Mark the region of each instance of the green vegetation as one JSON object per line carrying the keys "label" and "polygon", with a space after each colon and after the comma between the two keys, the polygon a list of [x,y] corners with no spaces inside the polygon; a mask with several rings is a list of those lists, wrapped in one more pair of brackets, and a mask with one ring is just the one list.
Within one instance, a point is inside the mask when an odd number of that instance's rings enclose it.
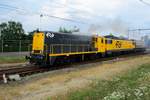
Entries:
{"label": "green vegetation", "polygon": [[66,33],[79,32],[81,30],[75,26],[74,27],[73,29],[68,29],[64,27],[60,27],[59,30],[59,32]]}
{"label": "green vegetation", "polygon": [[63,27],[64,28],[60,27],[59,30],[59,32],[66,33],[72,33],[72,31],[67,29]]}
{"label": "green vegetation", "polygon": [[23,28],[21,23],[19,22],[11,21],[7,21],[9,22],[4,22],[0,24],[1,38],[4,40],[13,40],[24,39],[26,36]]}
{"label": "green vegetation", "polygon": [[[25,34],[25,32],[21,23],[19,22],[11,21],[7,21],[9,22],[4,22],[0,23],[0,48],[3,48],[3,52],[16,52],[20,50],[21,51],[28,51],[28,47],[30,43],[31,45],[31,41],[32,37],[31,34]],[[2,49],[0,49],[0,52],[2,52]],[[21,45],[21,50],[19,49],[20,47]]]}
{"label": "green vegetation", "polygon": [[2,56],[1,58],[0,56],[0,64],[9,63],[18,63],[25,62],[26,61],[24,56],[20,56],[10,57],[6,57]]}
{"label": "green vegetation", "polygon": [[150,98],[150,64],[146,64],[144,65],[143,65],[139,68],[135,70],[133,70],[129,72],[122,76],[116,77],[114,79],[110,80],[96,81],[91,84],[91,86],[85,89],[80,90],[66,94],[69,96],[61,97],[59,98],[64,98],[70,100],[149,100]]}

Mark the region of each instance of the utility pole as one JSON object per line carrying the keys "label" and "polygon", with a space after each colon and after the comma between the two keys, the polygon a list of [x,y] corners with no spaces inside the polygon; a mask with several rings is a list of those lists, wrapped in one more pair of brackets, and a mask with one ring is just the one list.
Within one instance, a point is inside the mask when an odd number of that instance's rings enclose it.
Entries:
{"label": "utility pole", "polygon": [[0,29],[0,41],[2,39],[1,34],[2,36],[1,31],[1,26]]}
{"label": "utility pole", "polygon": [[3,40],[1,30],[2,30],[0,26],[0,36],[1,48],[1,52],[3,52]]}
{"label": "utility pole", "polygon": [[141,28],[137,29],[128,30],[128,37],[130,34],[130,32],[137,32],[140,36],[142,32],[143,31],[150,31],[150,28],[146,28],[140,29]]}
{"label": "utility pole", "polygon": [[0,41],[2,39],[1,36],[1,26],[0,29]]}
{"label": "utility pole", "polygon": [[130,30],[128,28],[127,37],[129,40],[130,36],[129,38],[130,33]]}
{"label": "utility pole", "polygon": [[42,20],[43,14],[40,14],[40,20],[39,31],[43,30],[42,29]]}

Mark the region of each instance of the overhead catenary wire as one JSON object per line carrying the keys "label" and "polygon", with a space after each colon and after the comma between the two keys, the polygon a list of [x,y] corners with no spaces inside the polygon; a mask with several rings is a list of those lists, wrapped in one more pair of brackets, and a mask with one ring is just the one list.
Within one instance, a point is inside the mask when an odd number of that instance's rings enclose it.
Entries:
{"label": "overhead catenary wire", "polygon": [[[69,6],[68,5],[69,8],[74,9],[77,11],[84,12],[82,13],[87,13],[89,15],[95,16],[99,16],[98,13],[94,13],[87,11],[76,8]],[[66,5],[61,3],[59,3],[55,1],[53,2],[52,3],[60,5],[63,7],[66,7]]]}
{"label": "overhead catenary wire", "polygon": [[73,22],[82,24],[86,24],[86,23],[72,19],[60,17],[52,15],[39,13],[40,12],[34,12],[28,11],[24,9],[19,8],[14,6],[4,4],[0,4],[0,8],[11,10],[14,10],[18,12],[19,14],[28,15],[32,14],[33,15],[39,15],[41,18],[41,14],[43,16],[47,16],[53,18],[61,20]]}
{"label": "overhead catenary wire", "polygon": [[6,9],[17,13],[21,15],[29,15],[29,13],[28,13],[24,10],[13,6],[2,4],[0,4],[0,8],[2,9]]}
{"label": "overhead catenary wire", "polygon": [[138,0],[141,2],[146,5],[150,6],[150,3],[149,3],[144,0]]}
{"label": "overhead catenary wire", "polygon": [[46,14],[42,14],[39,16],[43,16],[41,17],[45,16],[53,18],[61,19],[62,20],[74,22],[83,24],[87,24],[85,22],[81,22],[76,20],[64,18],[63,17],[59,17],[51,15]]}
{"label": "overhead catenary wire", "polygon": [[0,4],[0,7],[5,7],[13,9],[19,9],[16,7],[4,4]]}
{"label": "overhead catenary wire", "polygon": [[146,28],[144,29],[137,29],[127,30],[130,31],[145,31],[150,30],[150,28]]}

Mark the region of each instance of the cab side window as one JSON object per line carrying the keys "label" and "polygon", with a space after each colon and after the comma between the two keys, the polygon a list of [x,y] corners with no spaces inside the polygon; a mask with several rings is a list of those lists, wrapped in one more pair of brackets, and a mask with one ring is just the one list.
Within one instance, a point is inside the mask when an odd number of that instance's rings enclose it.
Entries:
{"label": "cab side window", "polygon": [[105,44],[107,44],[107,38],[105,41]]}
{"label": "cab side window", "polygon": [[101,39],[101,43],[104,43],[104,41],[105,40]]}
{"label": "cab side window", "polygon": [[97,38],[95,38],[96,43],[97,42]]}
{"label": "cab side window", "polygon": [[97,38],[96,39],[95,37],[91,39],[95,42],[97,42]]}
{"label": "cab side window", "polygon": [[107,45],[108,44],[112,44],[112,40],[106,40]]}

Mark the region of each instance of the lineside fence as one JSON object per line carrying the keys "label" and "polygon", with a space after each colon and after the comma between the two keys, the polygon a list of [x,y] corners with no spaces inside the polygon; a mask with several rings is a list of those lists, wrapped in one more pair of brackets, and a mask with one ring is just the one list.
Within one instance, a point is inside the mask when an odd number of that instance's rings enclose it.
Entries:
{"label": "lineside fence", "polygon": [[29,47],[31,43],[31,40],[0,40],[0,53],[11,52],[25,52],[29,51]]}

